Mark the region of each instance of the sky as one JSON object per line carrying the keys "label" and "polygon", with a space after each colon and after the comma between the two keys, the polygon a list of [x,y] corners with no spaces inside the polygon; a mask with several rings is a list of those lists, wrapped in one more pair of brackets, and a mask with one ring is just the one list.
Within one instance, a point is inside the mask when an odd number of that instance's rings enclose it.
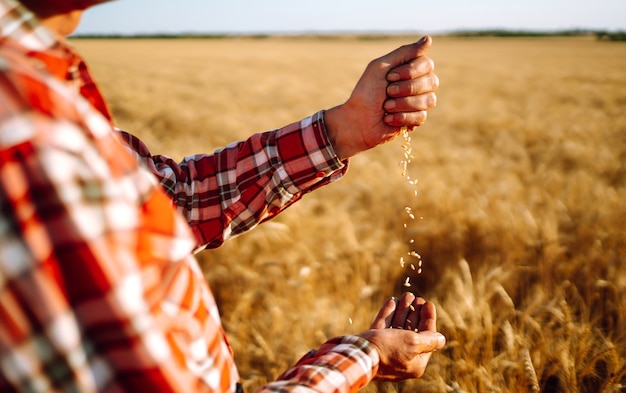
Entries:
{"label": "sky", "polygon": [[626,0],[395,0],[391,1],[379,0],[268,0],[258,1],[228,0],[224,1],[200,0],[115,0],[87,10],[76,34],[136,34],[223,33],[227,34],[329,32],[416,32],[432,34],[463,30],[477,30],[494,28],[549,31],[571,29],[587,29],[617,31],[626,31]]}

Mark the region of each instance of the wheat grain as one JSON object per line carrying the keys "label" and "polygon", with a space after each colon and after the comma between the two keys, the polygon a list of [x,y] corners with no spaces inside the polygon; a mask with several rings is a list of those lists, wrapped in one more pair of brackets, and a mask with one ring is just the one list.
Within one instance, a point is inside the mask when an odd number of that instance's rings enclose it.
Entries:
{"label": "wheat grain", "polygon": [[423,259],[422,258],[420,254],[415,251],[412,251],[408,252],[408,255],[412,257],[417,258],[419,260]]}

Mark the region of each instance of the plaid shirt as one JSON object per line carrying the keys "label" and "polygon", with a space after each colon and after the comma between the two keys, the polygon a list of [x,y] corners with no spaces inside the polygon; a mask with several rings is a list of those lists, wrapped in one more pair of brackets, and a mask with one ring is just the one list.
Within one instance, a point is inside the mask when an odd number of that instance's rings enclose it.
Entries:
{"label": "plaid shirt", "polygon": [[180,164],[166,156],[152,155],[145,144],[131,134],[118,130],[123,139],[138,161],[143,162],[155,175],[180,212],[185,216],[193,231],[200,248],[214,248],[220,246],[227,238],[240,234],[273,217],[307,193],[340,178],[347,169],[347,165],[338,161],[328,140],[323,121],[323,111],[311,117],[277,130],[255,135],[245,141],[233,143],[211,155],[201,154],[187,157]]}
{"label": "plaid shirt", "polygon": [[[97,391],[116,392],[235,391],[238,375],[212,294],[192,254],[194,249],[217,246],[228,237],[245,231],[280,212],[307,192],[340,177],[347,168],[336,160],[326,136],[321,113],[279,130],[257,135],[212,154],[190,157],[178,164],[163,156],[152,156],[139,140],[126,133],[115,133],[107,108],[82,59],[38,23],[33,16],[13,0],[0,0],[0,392]],[[378,354],[367,341],[352,335],[331,339],[263,389],[268,392],[289,391],[347,392],[357,390],[371,380],[378,366]]]}

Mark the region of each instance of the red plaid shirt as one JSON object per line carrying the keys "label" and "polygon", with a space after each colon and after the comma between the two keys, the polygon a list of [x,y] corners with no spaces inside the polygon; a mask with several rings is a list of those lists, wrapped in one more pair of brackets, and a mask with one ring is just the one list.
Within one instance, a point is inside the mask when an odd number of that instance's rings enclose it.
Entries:
{"label": "red plaid shirt", "polygon": [[[0,0],[0,391],[102,391],[111,392],[234,391],[239,377],[221,325],[215,301],[192,254],[194,249],[221,244],[226,238],[249,229],[281,211],[307,192],[340,177],[347,168],[335,158],[325,133],[322,113],[279,130],[257,135],[212,154],[193,156],[178,164],[163,156],[152,156],[139,140],[125,133],[115,133],[105,104],[83,61],[63,42],[58,40],[14,0]],[[267,391],[353,391],[369,382],[378,367],[378,355],[367,341],[351,335],[330,340],[317,351],[312,351],[276,381],[263,388]]]}

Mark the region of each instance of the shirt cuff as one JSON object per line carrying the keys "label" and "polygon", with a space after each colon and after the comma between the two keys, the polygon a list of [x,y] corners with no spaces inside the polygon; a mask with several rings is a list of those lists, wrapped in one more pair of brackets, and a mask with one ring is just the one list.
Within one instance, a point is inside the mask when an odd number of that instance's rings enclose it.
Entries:
{"label": "shirt cuff", "polygon": [[318,356],[325,352],[339,352],[336,348],[347,345],[363,353],[363,355],[369,359],[371,371],[372,371],[372,377],[376,374],[380,360],[379,355],[373,344],[363,337],[353,335],[341,336],[332,338],[325,343],[317,350],[313,356]]}
{"label": "shirt cuff", "polygon": [[324,121],[324,111],[320,111],[309,117],[278,130],[277,137],[277,145],[278,153],[287,176],[291,180],[293,189],[288,190],[294,194],[308,192],[340,179],[348,170],[348,160],[339,160],[329,139]]}
{"label": "shirt cuff", "polygon": [[[358,336],[340,336],[329,339],[319,349],[310,351],[301,358],[292,369],[286,371],[279,379],[299,379],[298,375],[302,376],[300,368],[313,367],[319,367],[329,371],[341,373],[350,391],[353,391],[366,385],[374,378],[378,370],[380,360],[378,352],[373,345],[367,340]],[[329,376],[329,381],[336,381],[336,379]]]}

